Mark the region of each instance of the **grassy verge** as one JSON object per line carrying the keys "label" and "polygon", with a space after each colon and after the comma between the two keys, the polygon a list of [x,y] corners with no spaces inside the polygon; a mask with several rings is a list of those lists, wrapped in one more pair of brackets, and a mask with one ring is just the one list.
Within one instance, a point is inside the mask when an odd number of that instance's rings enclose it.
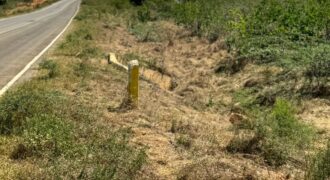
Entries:
{"label": "grassy verge", "polygon": [[[72,96],[72,91],[77,92],[83,91],[91,79],[95,78],[94,65],[87,59],[100,56],[99,49],[95,47],[93,29],[87,24],[94,20],[90,17],[78,21],[75,26],[78,29],[71,32],[54,53],[58,56],[65,57],[80,58],[68,63],[64,66],[51,58],[43,61],[39,67],[39,75],[30,81],[17,86],[0,98],[0,124],[1,148],[10,144],[11,148],[3,149],[0,174],[1,178],[8,179],[25,178],[40,179],[134,179],[146,161],[146,155],[143,148],[134,146],[129,143],[132,132],[129,128],[116,128],[109,124],[103,122],[102,116],[98,109],[97,105],[93,105],[79,96]],[[79,15],[94,8],[83,7]],[[26,165],[19,168],[13,166],[15,162]]]}
{"label": "grassy verge", "polygon": [[1,112],[0,115],[2,136],[15,137],[18,139],[13,148],[9,153],[9,158],[15,161],[33,163],[38,170],[28,174],[25,170],[17,172],[15,177],[36,178],[64,178],[101,179],[133,178],[144,163],[146,158],[143,150],[138,150],[127,144],[131,133],[129,129],[115,130],[107,126],[97,125],[96,115],[97,115],[93,107],[86,107],[83,103],[73,99],[69,96],[51,86],[52,80],[41,78],[21,85],[16,89],[6,94],[0,101]]}

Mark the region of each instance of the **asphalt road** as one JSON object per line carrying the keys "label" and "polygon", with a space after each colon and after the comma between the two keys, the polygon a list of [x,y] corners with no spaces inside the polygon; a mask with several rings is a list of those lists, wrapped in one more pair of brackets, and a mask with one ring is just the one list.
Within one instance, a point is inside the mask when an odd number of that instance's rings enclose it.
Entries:
{"label": "asphalt road", "polygon": [[66,26],[74,15],[79,6],[80,0],[62,0],[42,9],[35,11],[31,13],[8,18],[4,19],[0,19],[0,89],[3,87],[14,77],[35,57],[57,37]]}

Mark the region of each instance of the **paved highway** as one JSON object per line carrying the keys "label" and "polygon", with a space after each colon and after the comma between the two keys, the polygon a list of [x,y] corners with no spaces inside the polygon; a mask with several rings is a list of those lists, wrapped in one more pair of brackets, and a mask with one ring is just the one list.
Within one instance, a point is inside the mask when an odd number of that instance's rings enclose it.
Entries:
{"label": "paved highway", "polygon": [[62,0],[42,9],[35,11],[31,13],[8,18],[0,19],[0,90],[19,73],[33,59],[38,55],[60,34],[70,21],[79,7],[80,0]]}

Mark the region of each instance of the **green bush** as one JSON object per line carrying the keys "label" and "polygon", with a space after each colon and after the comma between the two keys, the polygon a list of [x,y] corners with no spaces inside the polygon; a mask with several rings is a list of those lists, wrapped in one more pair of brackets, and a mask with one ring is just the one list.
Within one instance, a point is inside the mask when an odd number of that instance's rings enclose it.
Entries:
{"label": "green bush", "polygon": [[330,178],[330,142],[328,142],[327,148],[321,151],[309,162],[309,166],[307,171],[306,174],[306,179],[311,180],[326,180]]}
{"label": "green bush", "polygon": [[217,40],[220,35],[220,33],[224,33],[225,29],[224,25],[225,20],[224,18],[226,13],[225,11],[226,5],[231,4],[224,0],[211,0],[207,2],[199,0],[193,1],[185,1],[181,3],[174,3],[171,10],[167,13],[179,24],[181,24],[191,30],[194,35],[203,36],[208,37],[211,42]]}
{"label": "green bush", "polygon": [[262,144],[262,148],[261,146],[262,153],[265,158],[266,162],[272,165],[281,165],[288,161],[290,157],[296,157],[304,149],[309,148],[315,135],[313,129],[307,125],[303,124],[297,120],[294,114],[294,110],[291,104],[284,100],[278,99],[275,104],[272,110],[271,114],[261,119],[257,122],[256,131],[257,137],[261,138]]}
{"label": "green bush", "polygon": [[62,119],[52,115],[39,114],[27,119],[24,124],[23,139],[24,145],[29,149],[27,150],[31,152],[35,155],[40,156],[44,156],[46,153],[50,156],[58,156],[64,154],[69,149],[70,149],[73,144],[73,126],[71,122],[67,120]]}
{"label": "green bush", "polygon": [[256,113],[258,116],[256,121],[251,125],[251,121],[245,121],[250,124],[245,125],[239,125],[245,129],[253,129],[254,136],[251,139],[247,138],[235,137],[229,145],[227,150],[234,152],[256,153],[261,154],[269,165],[278,166],[285,164],[291,159],[299,159],[299,156],[303,156],[304,150],[311,148],[312,141],[315,136],[315,132],[313,128],[298,121],[295,116],[295,112],[291,104],[285,100],[281,99],[278,99],[275,104],[271,112],[263,113]]}
{"label": "green bush", "polygon": [[48,72],[47,77],[44,78],[53,78],[57,77],[60,73],[59,67],[57,63],[55,61],[51,60],[45,60],[39,64],[40,68],[48,70]]}
{"label": "green bush", "polygon": [[65,96],[58,91],[48,90],[41,85],[32,82],[30,83],[26,83],[20,86],[16,90],[10,91],[4,96],[0,100],[0,134],[20,133],[27,118],[31,118],[39,114],[49,114],[62,115],[62,109],[67,100]]}
{"label": "green bush", "polygon": [[142,6],[142,8],[137,11],[138,20],[142,22],[146,22],[151,20],[150,10],[148,6]]}

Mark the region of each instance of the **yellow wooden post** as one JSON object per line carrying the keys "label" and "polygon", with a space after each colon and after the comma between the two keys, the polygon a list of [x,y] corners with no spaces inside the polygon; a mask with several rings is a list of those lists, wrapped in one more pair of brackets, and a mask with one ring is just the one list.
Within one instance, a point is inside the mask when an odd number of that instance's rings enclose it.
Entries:
{"label": "yellow wooden post", "polygon": [[129,104],[130,102],[133,107],[138,107],[138,103],[139,85],[139,64],[137,60],[133,60],[128,63],[128,94]]}

